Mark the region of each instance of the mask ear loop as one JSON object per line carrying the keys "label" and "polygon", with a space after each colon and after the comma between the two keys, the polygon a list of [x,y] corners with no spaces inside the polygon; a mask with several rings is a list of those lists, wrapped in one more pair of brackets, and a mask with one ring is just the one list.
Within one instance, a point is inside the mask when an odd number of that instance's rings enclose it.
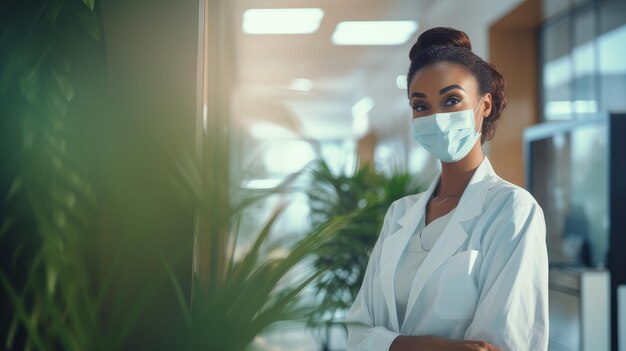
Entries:
{"label": "mask ear loop", "polygon": [[[477,106],[476,107],[473,112],[473,116],[475,117],[475,114],[477,110],[478,110],[481,105],[482,102],[485,95],[482,95]],[[478,133],[481,134],[482,134],[482,130],[483,120],[485,116],[482,116],[480,120],[481,121],[479,127]]]}

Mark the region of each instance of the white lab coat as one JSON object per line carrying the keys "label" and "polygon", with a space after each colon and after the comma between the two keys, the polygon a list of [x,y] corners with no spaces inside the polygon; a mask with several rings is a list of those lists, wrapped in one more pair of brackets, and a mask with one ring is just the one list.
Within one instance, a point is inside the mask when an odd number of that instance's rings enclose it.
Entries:
{"label": "white lab coat", "polygon": [[434,335],[455,339],[483,340],[508,351],[535,351],[548,350],[548,265],[543,212],[532,196],[525,190],[501,179],[494,172],[489,160],[485,157],[468,184],[451,219],[433,248],[417,271],[413,281],[404,321],[398,321],[394,291],[394,276],[401,254],[425,213],[425,207],[439,180],[435,179],[427,191],[419,194],[407,196],[393,203],[386,214],[381,234],[371,254],[362,286],[346,318],[348,325],[348,351],[387,351],[397,335]]}

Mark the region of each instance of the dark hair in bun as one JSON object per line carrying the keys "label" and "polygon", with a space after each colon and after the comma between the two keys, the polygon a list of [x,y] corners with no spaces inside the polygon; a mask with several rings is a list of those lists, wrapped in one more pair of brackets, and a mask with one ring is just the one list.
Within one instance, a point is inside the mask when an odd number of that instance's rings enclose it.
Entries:
{"label": "dark hair in bun", "polygon": [[481,142],[491,140],[495,134],[496,122],[500,119],[506,104],[506,99],[503,92],[505,83],[504,79],[494,66],[472,52],[470,40],[466,33],[452,28],[438,27],[427,30],[421,34],[409,53],[411,61],[407,76],[407,90],[413,77],[421,68],[440,62],[448,62],[460,65],[465,70],[477,79],[481,96],[490,92],[492,99],[492,106],[490,114],[483,120]]}
{"label": "dark hair in bun", "polygon": [[471,51],[471,45],[470,40],[466,33],[452,28],[437,27],[428,30],[420,35],[417,41],[410,50],[409,57],[412,61],[418,52],[426,49],[432,46],[459,47],[464,47]]}

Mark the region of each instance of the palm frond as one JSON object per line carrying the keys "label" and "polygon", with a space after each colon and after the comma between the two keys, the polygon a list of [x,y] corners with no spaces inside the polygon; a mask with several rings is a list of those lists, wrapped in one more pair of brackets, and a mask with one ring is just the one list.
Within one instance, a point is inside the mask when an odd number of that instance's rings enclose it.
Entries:
{"label": "palm frond", "polygon": [[290,249],[286,257],[258,259],[259,248],[267,242],[271,227],[283,209],[282,205],[277,208],[261,231],[250,249],[229,273],[224,285],[215,296],[211,296],[199,286],[195,287],[197,296],[194,300],[191,311],[186,305],[181,307],[192,315],[191,332],[195,349],[216,349],[243,350],[260,334],[269,330],[278,323],[285,323],[289,321],[302,321],[316,308],[301,305],[299,297],[303,290],[319,277],[320,272],[312,271],[300,278],[298,282],[289,284],[285,280],[291,271],[303,262],[350,221],[357,213],[335,217],[309,235],[300,240]]}

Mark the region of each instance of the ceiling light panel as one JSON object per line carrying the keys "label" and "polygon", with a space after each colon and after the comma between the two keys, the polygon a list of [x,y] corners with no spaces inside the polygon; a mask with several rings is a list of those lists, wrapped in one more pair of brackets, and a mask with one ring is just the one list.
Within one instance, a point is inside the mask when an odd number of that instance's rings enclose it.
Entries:
{"label": "ceiling light panel", "polygon": [[396,86],[400,89],[407,89],[407,76],[405,75],[398,75],[396,79]]}
{"label": "ceiling light panel", "polygon": [[243,31],[248,34],[306,34],[313,33],[317,31],[324,16],[324,10],[317,8],[286,8],[281,9],[249,9],[244,12],[243,17]]}
{"label": "ceiling light panel", "polygon": [[415,21],[346,21],[338,23],[332,36],[332,42],[336,45],[400,45],[406,43],[418,29],[418,23]]}
{"label": "ceiling light panel", "polygon": [[299,78],[300,79],[294,79],[289,86],[289,89],[297,91],[306,92],[311,90],[313,86],[313,82],[311,81],[312,80]]}

